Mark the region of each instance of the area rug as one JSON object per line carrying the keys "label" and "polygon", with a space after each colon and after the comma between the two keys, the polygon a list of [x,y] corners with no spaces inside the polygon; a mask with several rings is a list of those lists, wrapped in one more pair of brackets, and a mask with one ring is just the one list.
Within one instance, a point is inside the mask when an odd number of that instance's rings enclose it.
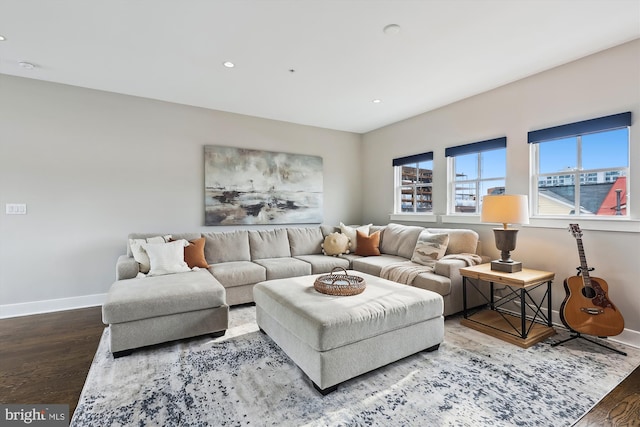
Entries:
{"label": "area rug", "polygon": [[[140,350],[127,357],[114,360],[108,350],[108,328],[104,333],[71,422],[72,426],[270,426],[345,426],[349,425],[406,426],[570,426],[619,383],[640,364],[640,350],[615,344],[629,354],[625,357],[581,340],[575,340],[558,347],[551,347],[549,343],[567,336],[566,331],[528,349],[522,349],[460,325],[460,318],[448,318],[445,323],[445,339],[437,352],[416,354],[341,384],[338,390],[324,397],[315,391],[303,372],[264,334],[257,330],[254,306],[231,309],[232,326],[223,338],[200,338]],[[357,359],[344,363],[358,363]]]}

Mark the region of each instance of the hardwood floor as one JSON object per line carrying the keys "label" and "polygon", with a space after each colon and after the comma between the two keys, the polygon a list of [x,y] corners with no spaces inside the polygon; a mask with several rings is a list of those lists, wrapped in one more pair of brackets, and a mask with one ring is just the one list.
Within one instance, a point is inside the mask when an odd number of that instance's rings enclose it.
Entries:
{"label": "hardwood floor", "polygon": [[69,418],[75,409],[104,327],[101,320],[101,307],[83,309],[4,319],[0,320],[0,402],[5,403],[38,404],[69,404]]}
{"label": "hardwood floor", "polygon": [[[70,404],[70,417],[75,409],[104,327],[101,320],[101,311],[100,306],[84,309],[6,319],[0,320],[0,403],[57,404]],[[584,417],[575,424],[577,427],[608,426],[640,426],[640,368],[637,368],[632,374],[600,402]]]}

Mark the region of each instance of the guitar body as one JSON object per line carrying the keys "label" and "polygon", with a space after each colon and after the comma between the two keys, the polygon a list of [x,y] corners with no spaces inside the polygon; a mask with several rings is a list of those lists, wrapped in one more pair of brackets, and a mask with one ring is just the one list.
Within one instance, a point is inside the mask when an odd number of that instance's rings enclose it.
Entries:
{"label": "guitar body", "polygon": [[570,230],[576,239],[578,247],[578,251],[581,264],[578,268],[580,275],[567,278],[564,282],[566,296],[560,308],[560,316],[562,321],[569,329],[579,333],[601,337],[614,336],[620,334],[624,329],[624,320],[620,312],[608,298],[608,284],[601,278],[590,277],[589,273],[590,269],[587,264],[581,237],[582,233],[578,224],[570,224]]}
{"label": "guitar body", "polygon": [[[602,337],[619,335],[624,328],[624,320],[620,312],[607,297],[608,285],[602,278],[590,277],[591,287],[585,287],[582,275],[567,278],[564,282],[564,287],[567,295],[560,308],[560,316],[563,323],[570,329],[580,333]],[[595,292],[599,287],[603,292]]]}

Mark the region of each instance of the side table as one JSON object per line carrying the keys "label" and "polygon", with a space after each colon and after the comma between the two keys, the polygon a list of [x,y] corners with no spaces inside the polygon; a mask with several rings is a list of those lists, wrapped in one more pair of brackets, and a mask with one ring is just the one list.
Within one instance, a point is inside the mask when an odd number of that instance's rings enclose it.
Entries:
{"label": "side table", "polygon": [[[463,318],[461,324],[524,348],[527,348],[555,334],[551,320],[551,284],[555,276],[553,272],[542,271],[524,268],[520,272],[510,273],[492,270],[489,263],[459,269],[463,279]],[[467,308],[467,286],[472,284],[478,292],[483,282],[489,282],[490,290],[490,297],[486,300],[490,308],[472,312]],[[496,298],[494,294],[494,284],[505,285],[508,295]],[[546,289],[541,299],[536,301],[530,291],[546,285]],[[507,310],[503,306],[513,301],[520,304],[520,313]],[[547,315],[542,311],[546,301]]]}

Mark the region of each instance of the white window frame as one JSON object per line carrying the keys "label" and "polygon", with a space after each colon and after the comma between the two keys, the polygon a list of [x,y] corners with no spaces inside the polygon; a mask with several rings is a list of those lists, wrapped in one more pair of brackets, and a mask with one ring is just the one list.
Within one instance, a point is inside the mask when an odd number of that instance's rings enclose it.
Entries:
{"label": "white window frame", "polygon": [[[494,176],[489,177],[483,176],[483,171],[481,157],[481,153],[496,150],[505,150],[505,173],[506,171],[506,137],[505,137],[448,148],[446,151],[447,161],[447,216],[457,216],[480,217],[481,201],[482,195],[480,194],[481,184],[483,182],[502,180],[506,183],[506,177]],[[469,154],[476,154],[478,163],[477,166],[478,175],[476,179],[462,180],[456,180],[456,157],[459,155],[467,155]],[[467,183],[474,186],[476,196],[474,208],[474,212],[456,212],[456,189],[460,183]]]}
{"label": "white window frame", "polygon": [[[434,186],[433,179],[433,159],[417,160],[414,163],[405,163],[398,165],[394,165],[394,215],[433,215],[433,190]],[[430,183],[420,183],[416,182],[412,184],[404,184],[402,181],[402,168],[414,164],[417,172],[419,164],[425,161],[430,161],[432,165],[432,174]],[[429,187],[431,188],[431,210],[427,212],[421,212],[417,210],[418,206],[417,189]],[[413,212],[406,212],[402,210],[402,188],[412,186],[415,203],[413,203]],[[395,161],[400,159],[393,159]]]}
{"label": "white window frame", "polygon": [[[631,185],[630,172],[631,158],[630,154],[631,146],[630,133],[630,125],[606,127],[606,119],[627,114],[630,123],[630,112],[617,115],[609,116],[541,130],[540,133],[550,129],[550,135],[554,136],[554,129],[558,129],[559,137],[546,139],[541,138],[531,142],[533,132],[529,133],[530,150],[532,162],[531,167],[531,187],[530,191],[531,217],[544,219],[551,218],[595,219],[599,221],[614,220],[630,220],[630,203]],[[592,213],[583,212],[581,206],[581,188],[584,184],[581,177],[601,173],[605,175],[609,172],[622,172],[626,179],[626,200],[620,200],[625,207],[625,215],[599,215]],[[591,134],[618,130],[627,128],[627,166],[587,169],[582,169],[582,137]],[[539,213],[539,183],[541,179],[553,182],[554,178],[561,180],[569,179],[575,186],[575,197],[573,209],[573,214],[564,215],[560,214],[549,214]],[[576,138],[576,166],[572,171],[553,173],[540,173],[540,143],[553,143],[554,139],[567,139]],[[602,127],[589,129],[587,124],[596,122],[599,120],[604,121]],[[575,126],[576,132],[571,132],[569,126]],[[619,118],[622,122],[626,116]],[[583,126],[588,130],[580,130]],[[563,128],[569,129],[563,132]]]}

